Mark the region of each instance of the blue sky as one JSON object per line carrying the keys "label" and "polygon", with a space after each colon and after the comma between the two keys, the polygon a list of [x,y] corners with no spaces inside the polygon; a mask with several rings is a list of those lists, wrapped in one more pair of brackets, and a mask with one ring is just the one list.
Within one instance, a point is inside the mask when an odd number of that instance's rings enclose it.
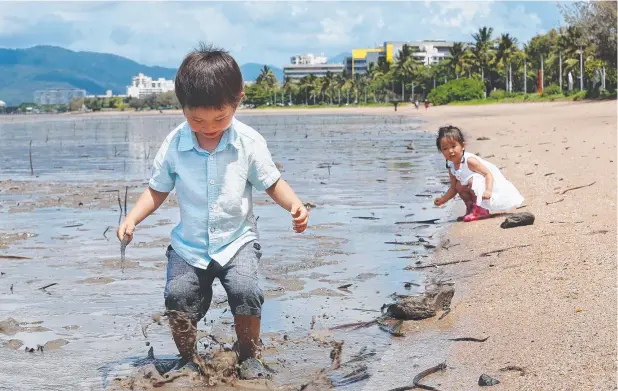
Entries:
{"label": "blue sky", "polygon": [[431,39],[470,41],[473,32],[486,25],[494,28],[494,34],[509,32],[522,42],[537,34],[559,26],[563,21],[555,2],[519,1],[460,1],[456,2],[436,1],[350,1],[336,2],[332,1],[172,2],[151,2],[135,1],[113,2],[76,1],[66,2],[0,1],[0,48],[24,48],[42,44],[62,46],[70,49],[112,53],[124,56],[144,64],[177,67],[183,56],[201,40],[211,42],[229,49],[240,64],[250,62],[267,63],[281,67],[293,55],[307,52],[332,56],[361,47],[371,47],[389,40],[396,41]]}

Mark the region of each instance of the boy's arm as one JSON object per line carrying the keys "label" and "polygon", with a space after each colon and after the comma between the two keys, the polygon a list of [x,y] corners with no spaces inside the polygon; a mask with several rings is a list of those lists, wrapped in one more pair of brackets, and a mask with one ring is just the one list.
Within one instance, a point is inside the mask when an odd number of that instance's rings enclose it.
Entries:
{"label": "boy's arm", "polygon": [[481,162],[474,158],[468,158],[468,167],[473,171],[482,175],[485,179],[485,191],[482,196],[482,199],[490,199],[492,194],[493,184],[494,180],[493,176],[487,167],[481,163]]}
{"label": "boy's arm", "polygon": [[117,230],[118,239],[122,241],[126,234],[128,242],[132,240],[135,227],[138,224],[160,207],[175,186],[175,174],[172,162],[173,159],[168,152],[174,151],[169,149],[169,139],[166,139],[160,148],[153,162],[152,175],[149,181],[149,186],[142,194]]}
{"label": "boy's arm", "polygon": [[450,183],[450,187],[448,191],[441,197],[439,197],[434,200],[434,204],[438,206],[445,204],[447,202],[453,198],[457,193],[456,186],[457,180],[453,174],[449,171]]}
{"label": "boy's arm", "polygon": [[280,178],[272,186],[265,190],[268,195],[280,206],[290,212],[293,218],[293,224],[295,232],[300,233],[306,229],[308,221],[308,211],[293,190],[286,181]]}
{"label": "boy's arm", "polygon": [[130,211],[118,229],[117,234],[118,237],[121,242],[124,236],[128,236],[128,241],[131,241],[135,227],[147,217],[160,207],[167,197],[169,193],[156,191],[149,187],[141,194],[134,207]]}

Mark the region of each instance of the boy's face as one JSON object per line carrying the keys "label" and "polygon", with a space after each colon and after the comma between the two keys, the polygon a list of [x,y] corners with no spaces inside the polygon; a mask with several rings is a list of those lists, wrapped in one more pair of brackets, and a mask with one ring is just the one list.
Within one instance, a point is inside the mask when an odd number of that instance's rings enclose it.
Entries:
{"label": "boy's face", "polygon": [[193,108],[185,107],[183,110],[184,114],[191,129],[197,134],[207,139],[216,139],[220,137],[231,124],[236,108],[228,105],[219,109],[208,107],[199,107]]}
{"label": "boy's face", "polygon": [[463,144],[456,140],[452,138],[443,137],[440,141],[441,151],[446,160],[456,163],[460,162],[463,151],[465,147],[465,143]]}

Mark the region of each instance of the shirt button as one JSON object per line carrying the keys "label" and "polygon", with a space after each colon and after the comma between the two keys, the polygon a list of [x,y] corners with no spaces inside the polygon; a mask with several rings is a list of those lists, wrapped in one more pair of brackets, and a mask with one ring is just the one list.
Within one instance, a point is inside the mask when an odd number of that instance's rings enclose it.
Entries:
{"label": "shirt button", "polygon": [[214,232],[215,230],[214,226],[213,228],[212,226],[210,229],[210,232]]}
{"label": "shirt button", "polygon": [[211,205],[210,208],[212,210],[216,209],[215,208],[215,205]]}
{"label": "shirt button", "polygon": [[209,183],[212,185],[214,185],[215,181],[214,180],[210,180]]}
{"label": "shirt button", "polygon": [[213,155],[212,157],[211,155],[209,158],[210,161],[213,161],[214,159]]}

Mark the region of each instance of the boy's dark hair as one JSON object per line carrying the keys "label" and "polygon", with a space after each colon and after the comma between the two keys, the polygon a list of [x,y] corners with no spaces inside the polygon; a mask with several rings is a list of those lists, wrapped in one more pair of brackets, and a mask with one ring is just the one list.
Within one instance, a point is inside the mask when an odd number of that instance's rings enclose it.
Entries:
{"label": "boy's dark hair", "polygon": [[239,66],[228,52],[220,48],[200,43],[199,47],[188,54],[184,59],[176,74],[175,83],[175,93],[182,107],[213,107],[219,109],[228,105],[236,107],[240,100],[240,95],[243,90],[243,80]]}
{"label": "boy's dark hair", "polygon": [[445,138],[453,139],[463,145],[465,141],[464,135],[460,129],[454,126],[448,126],[440,127],[436,141],[436,146],[441,152],[441,140]]}

